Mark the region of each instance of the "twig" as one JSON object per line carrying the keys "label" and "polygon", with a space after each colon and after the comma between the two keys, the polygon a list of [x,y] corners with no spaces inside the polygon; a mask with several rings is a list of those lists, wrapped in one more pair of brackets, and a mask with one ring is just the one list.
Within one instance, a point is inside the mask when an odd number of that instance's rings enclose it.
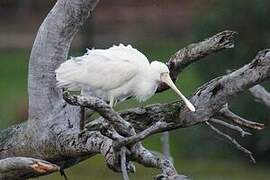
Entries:
{"label": "twig", "polygon": [[123,175],[123,179],[125,180],[129,180],[128,171],[127,173],[126,161],[127,163],[126,158],[126,149],[127,148],[123,147],[121,149],[121,170]]}
{"label": "twig", "polygon": [[163,151],[163,156],[167,159],[171,160],[173,163],[173,159],[170,153],[170,147],[169,136],[169,132],[167,131],[165,132],[163,132],[161,136],[162,147]]}
{"label": "twig", "polygon": [[158,176],[159,178],[160,176],[165,177],[162,179],[179,179],[184,176],[178,174],[176,170],[170,160],[163,158],[151,152],[142,146],[141,143],[138,143],[133,146],[132,146],[131,150],[133,158],[135,158],[137,162],[147,167],[153,167],[158,168],[162,170],[162,175]]}
{"label": "twig", "polygon": [[103,135],[113,140],[118,140],[124,137],[120,135],[119,135],[111,125],[107,124],[103,125],[105,126],[100,127],[100,129],[98,129],[102,135]]}
{"label": "twig", "polygon": [[252,153],[241,145],[233,138],[227,134],[221,131],[215,127],[207,121],[205,122],[207,126],[208,126],[214,131],[218,134],[226,139],[232,144],[240,151],[246,154],[250,159],[253,163],[256,163],[256,161],[253,156]]}
{"label": "twig", "polygon": [[237,115],[232,112],[227,108],[224,108],[220,110],[220,115],[226,119],[230,120],[240,125],[246,126],[246,127],[258,130],[260,130],[264,128],[264,124],[256,122],[250,121],[247,120]]}
{"label": "twig", "polygon": [[226,127],[234,130],[239,132],[243,138],[244,137],[247,135],[252,135],[251,133],[244,131],[241,127],[234,125],[228,123],[221,120],[216,119],[212,118],[209,120],[217,124],[219,124]]}
{"label": "twig", "polygon": [[268,107],[270,108],[270,94],[264,87],[260,85],[257,85],[253,87],[249,89],[249,90],[256,99],[258,101],[263,103]]}
{"label": "twig", "polygon": [[60,175],[64,177],[64,180],[68,180],[67,176],[64,170],[65,169],[60,168]]}
{"label": "twig", "polygon": [[138,142],[155,133],[160,132],[167,128],[169,124],[167,123],[158,121],[158,122],[141,132],[129,137],[123,138],[117,142],[116,141],[115,148],[120,148],[120,147],[129,145],[134,144]]}

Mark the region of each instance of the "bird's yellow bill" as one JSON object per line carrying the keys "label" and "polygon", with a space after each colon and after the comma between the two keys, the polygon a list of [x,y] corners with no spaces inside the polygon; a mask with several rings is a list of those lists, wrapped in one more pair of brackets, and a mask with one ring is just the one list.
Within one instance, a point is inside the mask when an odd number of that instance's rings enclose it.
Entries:
{"label": "bird's yellow bill", "polygon": [[161,81],[165,83],[177,93],[182,99],[190,110],[193,112],[195,111],[195,108],[191,102],[181,93],[175,85],[173,81],[171,79],[169,74],[167,73],[165,73],[161,75]]}

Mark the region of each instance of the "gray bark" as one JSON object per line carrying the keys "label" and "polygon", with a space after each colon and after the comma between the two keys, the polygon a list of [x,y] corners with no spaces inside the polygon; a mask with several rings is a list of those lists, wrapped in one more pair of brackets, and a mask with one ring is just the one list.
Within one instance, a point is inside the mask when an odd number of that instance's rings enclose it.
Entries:
{"label": "gray bark", "polygon": [[[145,107],[130,109],[117,113],[103,101],[94,97],[72,96],[66,92],[62,99],[62,91],[56,88],[56,84],[54,71],[67,57],[70,45],[75,34],[98,2],[98,0],[58,0],[56,4],[42,24],[37,35],[30,57],[28,83],[29,105],[29,119],[24,123],[13,126],[0,132],[0,157],[1,161],[5,160],[12,161],[12,157],[30,157],[43,160],[63,169],[75,165],[79,162],[98,154],[102,154],[109,168],[123,173],[127,179],[127,172],[134,172],[133,160],[147,167],[161,168],[162,172],[156,179],[186,179],[186,177],[178,174],[170,161],[159,156],[144,148],[139,142],[153,134],[195,125],[209,120],[216,117],[222,117],[232,120],[241,125],[245,125],[251,128],[261,129],[263,124],[248,121],[234,114],[225,107],[232,97],[269,78],[270,74],[270,51],[266,50],[259,52],[252,62],[235,71],[206,83],[196,91],[190,100],[195,106],[197,110],[194,114],[187,109],[182,101],[178,101],[165,104],[155,104]],[[214,52],[233,47],[233,39],[235,32],[229,31],[224,31],[198,43],[187,46],[176,53],[168,62],[172,77],[175,81],[180,72],[187,66]],[[102,116],[86,124],[86,128],[81,132],[80,127],[80,106],[94,110]],[[20,173],[8,172],[10,178],[24,179],[26,177],[34,177],[42,175],[32,171],[17,168]],[[160,85],[158,92],[166,90],[166,86]],[[0,169],[4,169],[4,163],[0,163]],[[128,165],[123,165],[126,160]],[[125,151],[120,152],[124,147]]]}
{"label": "gray bark", "polygon": [[170,152],[170,143],[169,138],[170,136],[168,131],[164,132],[163,132],[161,136],[162,149],[164,157],[164,158],[168,159],[173,162],[173,159]]}
{"label": "gray bark", "polygon": [[[50,163],[46,161],[32,158],[20,157],[10,157],[12,158],[1,159],[0,162],[0,179],[12,179],[14,180],[24,178],[29,178],[26,176],[22,175],[26,173],[24,172],[30,172],[35,175],[37,176],[44,175],[57,171],[60,169],[57,165]],[[16,177],[13,175],[16,174]]]}
{"label": "gray bark", "polygon": [[265,105],[270,108],[270,94],[264,87],[260,85],[257,85],[249,89],[253,96],[255,97],[256,101],[263,103]]}

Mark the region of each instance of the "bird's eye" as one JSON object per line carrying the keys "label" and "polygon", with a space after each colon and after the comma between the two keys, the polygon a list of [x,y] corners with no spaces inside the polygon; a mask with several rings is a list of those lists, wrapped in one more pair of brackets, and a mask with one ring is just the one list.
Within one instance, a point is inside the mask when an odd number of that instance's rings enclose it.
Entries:
{"label": "bird's eye", "polygon": [[161,76],[164,76],[165,74],[165,72],[160,73]]}
{"label": "bird's eye", "polygon": [[165,74],[163,71],[161,74],[160,72],[160,77],[164,76]]}
{"label": "bird's eye", "polygon": [[160,72],[160,80],[161,80],[165,77],[167,73],[166,72],[162,72],[161,74]]}
{"label": "bird's eye", "polygon": [[167,74],[169,74],[169,72],[161,72],[160,75],[163,76]]}

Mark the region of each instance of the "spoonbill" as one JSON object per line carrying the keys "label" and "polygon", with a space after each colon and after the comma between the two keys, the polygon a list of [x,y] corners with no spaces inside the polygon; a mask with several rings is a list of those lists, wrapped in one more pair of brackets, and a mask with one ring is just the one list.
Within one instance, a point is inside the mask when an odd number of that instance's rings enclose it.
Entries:
{"label": "spoonbill", "polygon": [[124,46],[123,44],[119,44],[119,46],[113,46],[107,49],[96,49],[88,50],[85,55],[78,57],[73,57],[61,64],[59,68],[55,70],[56,74],[57,86],[59,87],[66,88],[71,91],[81,91],[82,94],[92,96],[98,97],[108,102],[112,108],[116,102],[125,100],[126,98],[135,97],[139,102],[144,101],[153,96],[157,89],[159,84],[163,82],[167,84],[171,88],[179,95],[191,111],[195,111],[195,108],[192,104],[177,88],[170,77],[168,68],[164,63],[157,61],[149,62],[145,55],[130,45]]}

